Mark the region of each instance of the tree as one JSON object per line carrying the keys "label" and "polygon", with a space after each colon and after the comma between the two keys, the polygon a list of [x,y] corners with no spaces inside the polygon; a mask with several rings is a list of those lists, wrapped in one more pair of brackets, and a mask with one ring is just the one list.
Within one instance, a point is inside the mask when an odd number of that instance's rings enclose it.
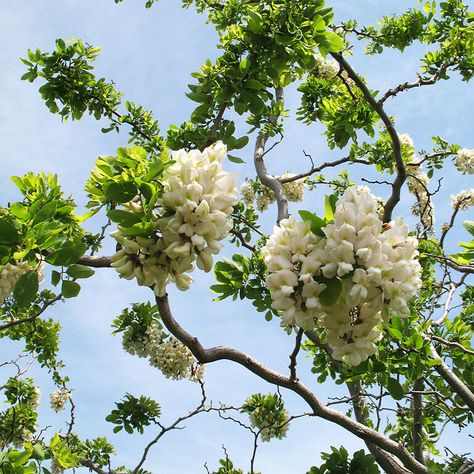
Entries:
{"label": "tree", "polygon": [[[454,189],[448,214],[442,196],[452,192],[441,179],[444,173],[459,180],[474,173],[474,151],[434,135],[431,150],[420,150],[409,135],[401,132],[389,110],[391,101],[408,100],[414,89],[439,87],[450,78],[468,82],[474,73],[473,15],[461,1],[427,2],[368,26],[335,18],[332,6],[321,1],[210,1],[182,2],[206,16],[218,35],[219,55],[195,72],[186,97],[197,104],[188,121],[162,134],[151,112],[124,97],[109,79],[97,78],[92,66],[100,50],[80,40],[57,40],[53,51],[29,50],[22,79],[40,85],[39,93],[50,111],[64,119],[79,120],[87,113],[104,123],[103,132],[129,133],[129,142],[109,156],[99,156],[86,184],[86,211],[77,213],[75,200],[65,196],[55,175],[40,173],[12,177],[19,196],[0,210],[1,319],[0,336],[22,343],[25,353],[50,375],[57,389],[49,396],[52,410],[70,409],[66,429],[47,430],[38,424],[39,389],[22,356],[4,361],[12,374],[1,387],[6,402],[0,417],[1,462],[3,472],[47,472],[84,467],[97,473],[146,472],[148,456],[156,444],[192,417],[216,414],[226,422],[234,422],[250,433],[253,444],[245,471],[258,472],[257,446],[298,428],[296,419],[314,417],[337,425],[363,441],[367,448],[351,454],[342,446],[323,454],[319,468],[308,463],[307,472],[474,473],[474,461],[453,444],[443,452],[445,428],[454,427],[467,439],[474,410],[473,350],[472,346],[474,295],[472,287],[474,222],[459,218],[474,202],[474,190]],[[125,352],[147,360],[167,378],[192,380],[202,393],[199,404],[170,423],[163,422],[160,401],[141,394],[124,393],[106,415],[115,433],[154,433],[131,466],[115,466],[113,445],[97,432],[92,440],[76,434],[74,380],[70,380],[58,351],[61,324],[47,315],[60,301],[72,306],[85,280],[114,269],[120,278],[147,288],[148,299],[131,304],[114,318],[113,333],[122,339]],[[241,350],[224,346],[207,347],[174,313],[172,296],[186,301],[185,291],[192,285],[192,270],[197,279],[213,271],[216,280],[211,286],[217,301],[247,300],[274,330],[282,325],[290,362],[286,372],[276,371]],[[329,160],[315,159],[315,153],[304,153],[311,167],[301,172],[293,160],[284,160],[285,172],[270,171],[269,157],[283,146],[290,121],[284,91],[299,91],[296,119],[324,132]],[[370,75],[362,76],[355,67],[360,42],[371,57],[421,44],[424,48],[418,77],[380,92],[372,89]],[[250,393],[240,405],[210,404],[205,383],[204,369],[224,360],[238,364],[272,386],[272,393]],[[242,168],[252,138],[254,169],[237,192],[235,176],[227,171],[231,163]],[[225,449],[222,460],[210,460],[208,472],[243,473]],[[292,413],[284,401],[290,396],[298,397],[306,409]],[[318,394],[322,383],[330,386],[335,395],[326,402]],[[274,231],[264,229],[265,216],[276,208]],[[302,374],[302,351],[311,358],[311,374]],[[443,209],[435,223],[435,205],[439,203]],[[226,240],[229,259],[219,253]],[[115,245],[110,255],[102,251]]]}

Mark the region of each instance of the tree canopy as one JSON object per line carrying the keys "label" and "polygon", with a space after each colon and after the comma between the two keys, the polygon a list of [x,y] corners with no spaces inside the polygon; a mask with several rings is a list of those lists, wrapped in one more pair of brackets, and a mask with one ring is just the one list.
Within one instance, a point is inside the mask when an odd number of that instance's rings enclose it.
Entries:
{"label": "tree canopy", "polygon": [[[457,144],[448,128],[432,117],[424,117],[414,133],[403,127],[405,113],[426,89],[434,101],[451,83],[468,98],[474,69],[474,15],[461,0],[413,2],[370,22],[342,14],[341,2],[278,0],[183,0],[182,8],[195,10],[213,33],[216,49],[188,79],[186,112],[170,109],[177,117],[162,117],[159,110],[132,100],[133,91],[121,91],[113,77],[100,77],[101,48],[85,38],[61,37],[44,49],[32,45],[22,57],[22,80],[31,84],[50,113],[69,123],[88,121],[108,139],[86,160],[90,169],[81,193],[72,195],[52,169],[11,176],[15,190],[0,207],[0,336],[3,340],[0,424],[0,461],[3,473],[51,473],[80,469],[103,474],[177,472],[165,451],[153,458],[154,451],[171,436],[183,436],[182,456],[194,456],[184,429],[189,423],[215,456],[193,464],[193,471],[217,474],[260,473],[267,442],[276,445],[301,429],[299,440],[337,425],[336,435],[304,457],[306,473],[474,473],[473,454],[464,448],[472,444],[474,405],[474,287],[474,220],[468,215],[474,203],[474,150],[467,132]],[[80,385],[91,383],[78,364],[72,371],[62,355],[71,344],[92,361],[113,354],[119,343],[125,353],[100,370],[108,405],[75,397]],[[96,342],[62,332],[70,307],[85,305],[84,292],[92,299],[84,309]],[[141,383],[123,382],[114,379],[118,364],[133,357],[129,372]],[[164,380],[172,398],[185,391],[170,409],[165,394],[145,388],[155,380]],[[280,472],[295,472],[291,457],[300,456],[296,444],[281,460]],[[178,36],[174,55],[177,60],[199,44],[180,44]],[[384,65],[387,87],[378,89],[375,63]],[[229,448],[229,424],[246,444]],[[128,305],[113,313],[107,302],[123,298]],[[143,53],[137,49],[122,59],[124,68]],[[448,116],[449,102],[431,111],[439,117]],[[163,6],[146,0],[144,16]],[[103,277],[113,282],[104,294],[97,290]],[[404,60],[418,66],[405,77]],[[150,90],[160,87],[160,75],[149,82]],[[215,302],[203,307],[206,288]],[[469,111],[460,110],[455,119],[463,123]],[[38,160],[49,152],[38,145]],[[135,441],[127,451],[127,436]]]}

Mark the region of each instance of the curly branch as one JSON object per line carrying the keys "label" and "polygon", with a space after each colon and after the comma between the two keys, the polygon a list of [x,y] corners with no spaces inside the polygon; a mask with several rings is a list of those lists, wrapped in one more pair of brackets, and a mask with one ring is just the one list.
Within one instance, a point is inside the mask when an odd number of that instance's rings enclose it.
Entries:
{"label": "curly branch", "polygon": [[228,360],[238,363],[269,383],[289,389],[305,400],[311,408],[315,415],[337,424],[365,441],[371,442],[394,455],[413,473],[428,474],[429,470],[415,459],[404,447],[374,430],[350,418],[342,413],[326,407],[311,390],[299,381],[295,381],[290,378],[268,368],[252,357],[233,348],[219,347],[204,348],[198,339],[185,331],[173,317],[168,302],[167,296],[156,298],[162,321],[169,331],[179,340],[188,347],[200,363],[209,363],[221,360]]}

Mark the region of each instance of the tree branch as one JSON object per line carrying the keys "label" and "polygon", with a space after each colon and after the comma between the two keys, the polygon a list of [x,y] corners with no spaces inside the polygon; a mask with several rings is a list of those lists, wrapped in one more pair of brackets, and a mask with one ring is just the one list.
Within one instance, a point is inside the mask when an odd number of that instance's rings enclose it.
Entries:
{"label": "tree branch", "polygon": [[361,91],[367,101],[379,116],[384,124],[387,131],[390,136],[392,142],[393,154],[395,162],[397,175],[392,185],[392,192],[390,197],[385,204],[383,219],[384,223],[388,223],[391,219],[393,210],[400,200],[400,192],[406,177],[406,171],[401,154],[401,147],[399,138],[391,119],[388,117],[381,104],[377,102],[370,91],[358,75],[340,53],[330,53],[347,73]]}
{"label": "tree branch", "polygon": [[52,305],[56,302],[61,299],[62,295],[61,293],[54,298],[44,303],[40,310],[33,315],[29,317],[23,319],[13,320],[0,326],[0,331],[17,325],[33,321],[41,315],[48,307]]}
{"label": "tree branch", "polygon": [[423,448],[423,437],[422,433],[423,429],[423,408],[422,399],[424,387],[423,379],[420,378],[414,382],[413,391],[412,406],[414,423],[412,435],[413,437],[413,449],[415,457],[420,463],[425,464]]}
{"label": "tree branch", "polygon": [[443,64],[430,79],[423,79],[422,77],[418,77],[418,79],[410,83],[408,82],[403,83],[392,89],[390,89],[377,101],[381,106],[388,98],[396,96],[399,93],[411,89],[427,85],[432,85],[436,83],[446,71],[449,67],[455,64],[454,61],[450,61]]}
{"label": "tree branch", "polygon": [[[262,184],[273,191],[277,203],[278,211],[277,223],[288,217],[288,202],[283,190],[282,183],[276,178],[267,172],[264,160],[265,148],[266,143],[269,138],[267,134],[260,134],[257,138],[254,153],[254,165],[258,176]],[[284,98],[283,93],[283,88],[279,87],[276,90],[276,101],[279,103],[283,102]]]}
{"label": "tree branch", "polygon": [[449,385],[462,399],[472,412],[474,412],[474,394],[456,375],[441,359],[433,345],[431,348],[431,358],[438,359],[442,362],[434,367],[439,374]]}
{"label": "tree branch", "polygon": [[312,391],[302,383],[291,379],[266,367],[254,358],[233,348],[221,347],[204,348],[198,339],[184,330],[173,317],[168,302],[167,296],[155,298],[159,309],[162,322],[173,335],[190,349],[193,354],[200,363],[208,363],[220,360],[229,360],[239,364],[269,383],[286,388],[297,394],[308,403],[315,415],[337,424],[365,441],[371,442],[399,458],[405,466],[414,473],[426,474],[430,472],[427,468],[417,461],[403,446],[372,429],[348,417],[342,413],[324,406]]}

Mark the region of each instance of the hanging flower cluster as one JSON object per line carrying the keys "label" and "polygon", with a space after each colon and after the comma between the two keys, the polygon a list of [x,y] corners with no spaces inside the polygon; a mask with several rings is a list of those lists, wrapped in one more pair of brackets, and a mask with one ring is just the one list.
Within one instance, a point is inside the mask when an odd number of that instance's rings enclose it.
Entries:
{"label": "hanging flower cluster", "polygon": [[257,393],[248,398],[242,408],[242,412],[248,413],[250,421],[252,427],[258,429],[262,441],[267,442],[274,438],[281,439],[286,436],[289,426],[289,415],[279,394],[272,394],[264,395]]}
{"label": "hanging flower cluster", "polygon": [[[257,191],[255,192],[254,187],[251,182],[245,181],[241,186],[240,191],[243,201],[247,206],[255,204],[258,211],[263,212],[275,201],[275,197],[273,191],[264,185],[256,185]],[[304,191],[306,186],[306,182],[304,178],[298,179],[283,184],[283,191],[288,201],[293,202],[301,202],[304,198]],[[286,172],[279,177],[280,180],[284,180],[296,176],[292,173]]]}
{"label": "hanging flower cluster", "polygon": [[134,333],[132,326],[128,328],[124,331],[122,343],[126,352],[144,358],[148,358],[150,365],[159,369],[166,378],[179,379],[187,378],[194,381],[203,378],[204,374],[204,365],[197,364],[191,351],[177,339],[167,336],[156,322],[152,322],[147,328],[144,334],[140,335]]}
{"label": "hanging flower cluster", "polygon": [[67,402],[71,397],[71,391],[66,388],[62,388],[50,394],[50,404],[52,409],[56,412],[58,412],[64,409]]}
{"label": "hanging flower cluster", "polygon": [[15,265],[10,263],[0,266],[0,305],[10,296],[18,280],[23,274],[35,269],[36,268],[38,272],[38,282],[40,283],[44,280],[44,276],[43,272],[44,262],[35,267],[31,266],[26,262],[20,262]]}
{"label": "hanging flower cluster", "polygon": [[451,195],[451,205],[453,209],[467,210],[470,207],[474,205],[474,187],[469,189],[460,191],[457,195]]}
{"label": "hanging flower cluster", "polygon": [[321,228],[325,236],[317,236],[311,232],[310,223],[297,221],[295,217],[284,220],[275,229],[262,251],[269,273],[266,282],[272,296],[273,307],[281,312],[284,325],[296,325],[306,330],[318,327],[324,329],[326,341],[333,351],[334,358],[355,366],[376,352],[376,343],[381,337],[381,323],[387,320],[392,313],[404,318],[410,314],[408,303],[421,286],[420,266],[417,260],[417,239],[408,235],[408,227],[399,219],[384,225],[379,217],[377,200],[366,187],[349,187],[337,203],[333,222]]}
{"label": "hanging flower cluster", "polygon": [[457,153],[455,160],[455,166],[461,173],[466,174],[474,174],[474,149],[470,149],[462,148]]}
{"label": "hanging flower cluster", "polygon": [[337,61],[333,59],[327,61],[320,53],[316,53],[314,56],[316,60],[316,65],[315,72],[317,76],[326,79],[330,79],[335,77],[339,73],[340,67]]}
{"label": "hanging flower cluster", "polygon": [[[187,290],[192,282],[189,272],[193,271],[195,261],[200,269],[209,272],[213,264],[213,255],[217,254],[222,247],[221,241],[226,237],[232,225],[228,218],[238,201],[234,174],[222,171],[222,163],[226,154],[226,147],[220,142],[202,151],[194,150],[187,152],[181,149],[173,154],[174,164],[166,169],[163,182],[164,192],[158,204],[159,216],[155,223],[156,235],[150,238],[136,237],[126,237],[120,228],[111,234],[122,247],[112,258],[112,265],[125,278],[131,279],[135,277],[140,285],[153,287],[156,296],[164,296],[168,281],[173,281],[180,290]],[[132,202],[128,206],[129,210],[137,212],[141,209],[139,202]]]}

